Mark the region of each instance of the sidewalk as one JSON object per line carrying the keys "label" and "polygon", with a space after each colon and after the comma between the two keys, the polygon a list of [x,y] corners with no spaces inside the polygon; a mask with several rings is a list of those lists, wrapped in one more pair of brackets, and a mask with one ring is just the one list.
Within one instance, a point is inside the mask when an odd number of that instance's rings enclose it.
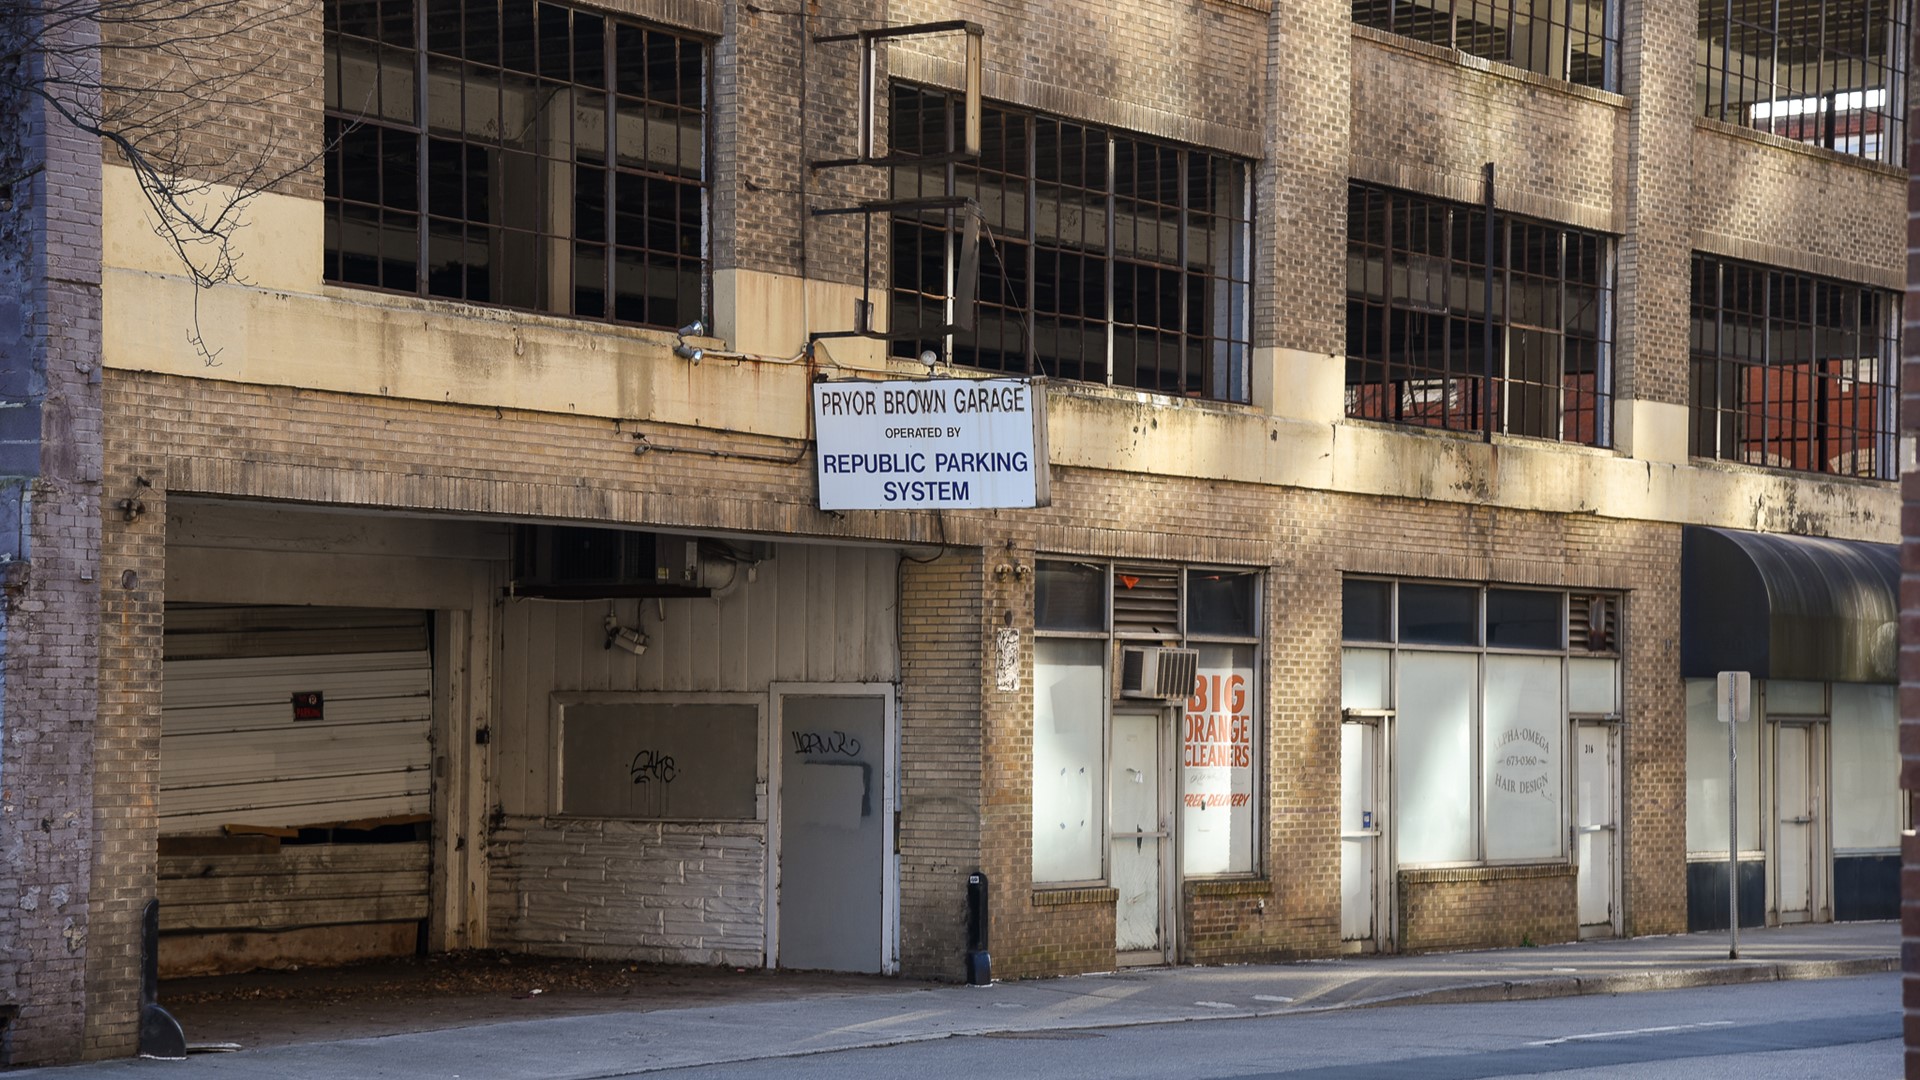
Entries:
{"label": "sidewalk", "polygon": [[392,1076],[501,1080],[532,1076],[573,1080],[970,1035],[1079,1029],[1297,1013],[1411,1003],[1513,1000],[1776,980],[1813,979],[1898,970],[1900,943],[1897,923],[1866,923],[1743,931],[1741,961],[1728,960],[1726,934],[1704,934],[1409,957],[1370,957],[1270,965],[1160,969],[995,984],[990,987],[943,986],[894,992],[840,993],[820,989],[775,1000],[506,1022],[384,1037],[328,1041],[192,1057],[184,1062],[123,1061],[18,1072],[53,1079],[125,1076],[276,1077],[322,1080]]}

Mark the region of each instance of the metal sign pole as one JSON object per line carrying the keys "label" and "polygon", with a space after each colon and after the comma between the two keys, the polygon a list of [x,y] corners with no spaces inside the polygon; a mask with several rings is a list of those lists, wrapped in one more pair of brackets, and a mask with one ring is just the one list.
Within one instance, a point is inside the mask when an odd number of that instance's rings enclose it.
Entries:
{"label": "metal sign pole", "polygon": [[[1739,908],[1738,865],[1737,735],[1738,725],[1731,710],[1731,700],[1722,704],[1729,711],[1728,734],[1729,847],[1729,897],[1730,959],[1739,959],[1738,934]],[[1738,680],[1728,680],[1730,695]]]}
{"label": "metal sign pole", "polygon": [[1728,726],[1728,752],[1729,846],[1728,869],[1730,959],[1739,960],[1738,932],[1739,928],[1737,754],[1737,734],[1740,724],[1747,719],[1751,697],[1750,672],[1720,672],[1718,676],[1718,719]]}

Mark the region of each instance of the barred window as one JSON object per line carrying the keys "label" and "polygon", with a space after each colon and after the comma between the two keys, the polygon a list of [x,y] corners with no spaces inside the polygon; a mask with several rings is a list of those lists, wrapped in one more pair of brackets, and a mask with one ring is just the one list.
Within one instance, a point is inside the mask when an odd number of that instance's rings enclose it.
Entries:
{"label": "barred window", "polygon": [[1904,161],[1904,129],[1910,17],[1908,0],[1700,0],[1695,105],[1702,115],[1896,166]]}
{"label": "barred window", "polygon": [[1446,47],[1580,85],[1617,91],[1620,35],[1620,0],[1353,0],[1354,22],[1427,43]]}
{"label": "barred window", "polygon": [[620,19],[533,0],[328,0],[325,6],[326,75],[325,277],[336,282],[524,309],[659,326],[677,326],[700,317],[706,306],[708,49],[699,41]]}
{"label": "barred window", "polygon": [[1695,254],[1692,271],[1690,448],[1693,455],[1781,468],[1881,479],[1895,477],[1898,295],[1861,286]]}
{"label": "barred window", "polygon": [[[895,198],[933,197],[952,192],[979,200],[984,219],[976,329],[953,334],[950,354],[955,363],[1001,371],[1039,374],[1218,400],[1245,401],[1249,396],[1251,248],[1249,164],[1242,160],[1040,115],[991,106],[984,111],[982,153],[977,162],[895,167],[892,183]],[[946,212],[893,215],[891,325],[894,355],[948,354],[940,329],[948,325],[956,233]],[[891,142],[894,153],[942,153],[952,144],[956,103],[952,95],[896,84],[891,95]]]}
{"label": "barred window", "polygon": [[[1489,265],[1485,212],[1477,208],[1356,183],[1350,186],[1348,254],[1346,399],[1348,416],[1465,431],[1484,431],[1491,413],[1500,432],[1596,445],[1609,444],[1613,302],[1612,244],[1604,235],[1496,214],[1493,257]],[[1487,398],[1486,301],[1489,274],[1493,285],[1492,401]]]}

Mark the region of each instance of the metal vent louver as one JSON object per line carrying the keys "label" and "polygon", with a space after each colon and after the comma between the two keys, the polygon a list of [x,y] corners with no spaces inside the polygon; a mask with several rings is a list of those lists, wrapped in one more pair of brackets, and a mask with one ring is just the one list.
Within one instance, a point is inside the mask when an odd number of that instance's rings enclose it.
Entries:
{"label": "metal vent louver", "polygon": [[1574,593],[1570,596],[1568,637],[1571,649],[1576,652],[1617,653],[1619,649],[1618,637],[1619,597],[1607,595]]}
{"label": "metal vent louver", "polygon": [[1180,593],[1178,572],[1164,568],[1139,568],[1117,567],[1114,574],[1113,595],[1113,629],[1116,634],[1150,635],[1165,638],[1177,638],[1180,632]]}
{"label": "metal vent louver", "polygon": [[1124,698],[1143,698],[1165,700],[1186,699],[1193,691],[1196,679],[1198,650],[1180,648],[1145,647],[1122,649],[1120,696]]}

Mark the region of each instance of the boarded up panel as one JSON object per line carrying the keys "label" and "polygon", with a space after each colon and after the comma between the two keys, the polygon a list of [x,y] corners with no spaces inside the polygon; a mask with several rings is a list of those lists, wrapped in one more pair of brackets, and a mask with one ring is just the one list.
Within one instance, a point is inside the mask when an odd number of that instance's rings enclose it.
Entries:
{"label": "boarded up panel", "polygon": [[157,881],[163,932],[222,930],[279,930],[310,926],[425,919],[427,915],[428,850],[425,842],[386,844],[288,846],[273,854],[161,856]]}
{"label": "boarded up panel", "polygon": [[[425,613],[317,608],[229,608],[169,607],[163,704],[159,817],[161,833],[211,832],[230,824],[295,827],[428,812],[432,675]],[[295,719],[294,694],[320,694],[318,714]],[[306,648],[355,642],[355,651],[301,652]]]}

